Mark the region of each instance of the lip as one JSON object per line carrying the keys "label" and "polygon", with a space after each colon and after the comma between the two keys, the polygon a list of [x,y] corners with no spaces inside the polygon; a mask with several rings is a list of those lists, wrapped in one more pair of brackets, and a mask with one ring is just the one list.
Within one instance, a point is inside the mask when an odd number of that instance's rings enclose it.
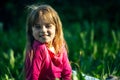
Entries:
{"label": "lip", "polygon": [[49,35],[47,35],[39,35],[39,37],[45,37]]}

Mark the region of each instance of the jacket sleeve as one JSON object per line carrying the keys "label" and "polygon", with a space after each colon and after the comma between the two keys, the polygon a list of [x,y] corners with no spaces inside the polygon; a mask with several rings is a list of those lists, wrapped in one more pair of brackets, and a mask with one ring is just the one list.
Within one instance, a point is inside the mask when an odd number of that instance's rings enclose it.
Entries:
{"label": "jacket sleeve", "polygon": [[63,54],[63,70],[61,76],[62,74],[62,79],[65,80],[72,80],[71,75],[72,77],[72,70],[71,66],[69,62],[68,56],[66,50],[65,50]]}
{"label": "jacket sleeve", "polygon": [[32,65],[32,80],[38,80],[39,78],[39,77],[41,70],[42,57],[41,54],[42,54],[39,48],[39,47],[35,50],[34,51],[34,55]]}

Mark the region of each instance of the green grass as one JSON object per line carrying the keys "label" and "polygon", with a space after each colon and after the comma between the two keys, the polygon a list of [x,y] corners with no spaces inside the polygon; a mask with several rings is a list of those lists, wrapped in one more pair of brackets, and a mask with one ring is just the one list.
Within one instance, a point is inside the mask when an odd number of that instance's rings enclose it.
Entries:
{"label": "green grass", "polygon": [[[77,73],[77,77],[81,80],[84,80],[84,78],[81,74],[83,73],[100,79],[100,80],[104,80],[107,76],[112,74],[113,75],[119,76],[120,74],[119,69],[120,71],[120,63],[119,65],[120,57],[120,31],[118,30],[108,30],[108,28],[103,28],[106,27],[110,27],[105,22],[101,24],[102,30],[101,28],[101,33],[98,32],[100,32],[99,27],[97,30],[96,25],[93,24],[95,23],[88,24],[90,23],[84,22],[85,25],[82,25],[78,23],[71,24],[69,29],[64,28],[64,30],[65,38],[68,44],[69,48],[69,57],[73,70],[76,70],[78,74]],[[22,72],[24,64],[25,46],[25,32],[23,31],[19,32],[12,30],[14,31],[3,32],[5,31],[0,30],[1,31],[0,34],[1,39],[0,46],[1,44],[0,51],[0,57],[1,55],[0,62],[0,80],[23,80],[24,76],[24,75]],[[106,34],[105,32],[106,30]]]}

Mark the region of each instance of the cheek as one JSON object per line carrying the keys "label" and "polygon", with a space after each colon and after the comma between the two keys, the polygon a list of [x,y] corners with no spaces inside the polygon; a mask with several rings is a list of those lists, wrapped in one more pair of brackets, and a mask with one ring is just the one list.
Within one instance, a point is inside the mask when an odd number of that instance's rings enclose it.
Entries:
{"label": "cheek", "polygon": [[54,27],[53,32],[54,37],[56,33],[56,29]]}
{"label": "cheek", "polygon": [[35,32],[32,32],[33,37],[35,37]]}
{"label": "cheek", "polygon": [[53,35],[55,37],[56,32],[54,32]]}
{"label": "cheek", "polygon": [[38,31],[35,31],[33,30],[32,34],[34,38],[37,37],[38,37]]}
{"label": "cheek", "polygon": [[52,35],[54,38],[56,33],[54,29],[52,32]]}

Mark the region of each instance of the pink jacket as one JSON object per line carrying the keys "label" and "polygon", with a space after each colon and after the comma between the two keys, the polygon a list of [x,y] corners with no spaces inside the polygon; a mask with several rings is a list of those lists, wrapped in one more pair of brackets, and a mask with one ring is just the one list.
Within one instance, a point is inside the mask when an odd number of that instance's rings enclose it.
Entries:
{"label": "pink jacket", "polygon": [[71,68],[68,58],[67,53],[65,48],[64,46],[62,51],[63,52],[61,52],[56,55],[50,51],[49,51],[45,45],[46,44],[43,44],[37,41],[34,41],[33,48],[33,53],[34,55],[32,60],[32,64],[30,64],[30,60],[27,54],[25,64],[26,77],[26,80],[55,80],[57,78],[64,80],[71,80],[72,69]]}

